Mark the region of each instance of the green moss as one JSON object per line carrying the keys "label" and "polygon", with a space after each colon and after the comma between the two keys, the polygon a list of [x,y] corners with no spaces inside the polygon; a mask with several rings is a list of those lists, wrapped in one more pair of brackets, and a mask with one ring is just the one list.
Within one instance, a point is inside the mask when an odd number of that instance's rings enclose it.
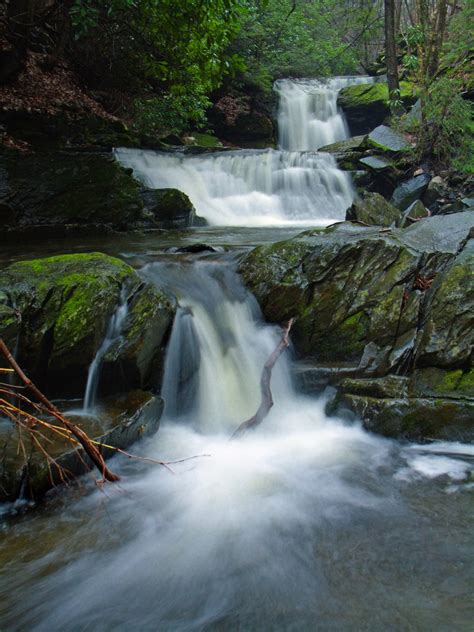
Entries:
{"label": "green moss", "polygon": [[[372,104],[378,102],[388,106],[389,102],[388,85],[384,82],[372,84],[361,84],[348,87],[342,90],[340,99],[342,103],[348,106],[358,106]],[[402,81],[400,84],[400,99],[414,98],[414,86],[411,82]]]}
{"label": "green moss", "polygon": [[474,397],[474,369],[470,369],[467,373],[463,373],[460,381],[457,385],[457,390],[464,395]]}
{"label": "green moss", "polygon": [[203,147],[221,147],[222,145],[218,138],[212,135],[198,132],[194,132],[190,135],[194,138],[197,145]]}

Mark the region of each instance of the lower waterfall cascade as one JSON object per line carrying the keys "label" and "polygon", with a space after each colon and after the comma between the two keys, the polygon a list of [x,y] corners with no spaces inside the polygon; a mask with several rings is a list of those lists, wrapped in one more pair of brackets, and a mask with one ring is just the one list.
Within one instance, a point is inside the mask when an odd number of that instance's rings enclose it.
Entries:
{"label": "lower waterfall cascade", "polygon": [[[136,454],[172,461],[196,457],[171,465],[173,473],[147,463],[115,457],[111,465],[123,477],[119,485],[108,488],[106,496],[89,481],[89,493],[59,495],[50,501],[48,510],[34,514],[19,533],[20,542],[35,542],[25,566],[22,555],[10,563],[8,590],[2,591],[0,618],[7,629],[43,632],[54,630],[166,630],[172,632],[276,631],[327,629],[386,629],[409,616],[415,629],[455,628],[462,619],[462,609],[443,608],[442,595],[433,606],[430,578],[438,578],[446,564],[457,563],[451,548],[468,539],[472,527],[467,509],[468,496],[457,491],[469,468],[465,453],[473,448],[454,444],[404,445],[366,433],[359,424],[324,415],[324,399],[301,396],[291,385],[289,352],[282,354],[271,378],[275,405],[260,427],[230,442],[232,431],[258,406],[260,367],[281,337],[280,328],[263,323],[255,299],[243,288],[228,259],[151,262],[141,270],[142,277],[176,296],[179,306],[168,350],[163,391],[169,403],[159,432],[133,449]],[[451,598],[468,589],[470,572],[467,564],[456,566],[456,585],[447,587]],[[46,536],[52,515],[55,521],[54,548]],[[7,534],[0,548],[17,546],[13,534]],[[397,574],[397,586],[384,587],[388,575]],[[443,474],[445,483],[434,487],[426,482]],[[423,511],[428,502],[437,507],[431,514]],[[460,513],[454,529],[451,512]]]}

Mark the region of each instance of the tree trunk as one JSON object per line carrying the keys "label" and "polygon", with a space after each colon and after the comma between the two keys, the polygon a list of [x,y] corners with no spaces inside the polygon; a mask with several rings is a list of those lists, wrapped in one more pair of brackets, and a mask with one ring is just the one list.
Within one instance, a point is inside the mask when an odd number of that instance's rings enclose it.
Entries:
{"label": "tree trunk", "polygon": [[385,16],[384,24],[385,26],[385,44],[386,56],[387,78],[390,106],[392,113],[399,111],[399,85],[395,26],[395,0],[384,0]]}

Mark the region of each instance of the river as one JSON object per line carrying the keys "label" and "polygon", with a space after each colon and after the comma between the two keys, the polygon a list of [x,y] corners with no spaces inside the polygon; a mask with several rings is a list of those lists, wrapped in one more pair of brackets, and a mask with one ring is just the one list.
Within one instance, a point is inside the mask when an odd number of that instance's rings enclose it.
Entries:
{"label": "river", "polygon": [[[264,323],[255,299],[245,289],[235,271],[237,251],[299,232],[301,223],[327,223],[341,218],[335,205],[328,216],[326,203],[329,187],[299,213],[291,204],[293,175],[280,179],[286,186],[263,185],[258,165],[279,152],[247,152],[228,158],[189,159],[138,151],[121,154],[147,183],[152,178],[182,178],[195,205],[208,220],[219,211],[238,217],[239,206],[225,198],[240,196],[247,225],[213,226],[173,234],[123,237],[101,244],[101,249],[129,260],[146,280],[175,295],[180,303],[168,347],[162,391],[166,401],[165,415],[158,434],[133,446],[133,452],[163,460],[198,457],[172,466],[173,473],[155,465],[114,457],[111,467],[123,476],[121,483],[96,489],[92,476],[83,478],[80,486],[54,492],[45,502],[24,515],[9,512],[0,517],[0,629],[11,631],[179,631],[234,632],[301,631],[470,630],[474,614],[473,589],[472,483],[466,478],[474,456],[473,447],[446,442],[421,446],[384,439],[366,432],[360,425],[324,415],[324,398],[303,397],[292,382],[291,349],[280,357],[271,380],[276,405],[258,429],[230,442],[232,431],[258,407],[260,369],[282,334],[278,328]],[[343,80],[327,85],[308,81],[276,86],[287,97],[304,89],[311,122],[321,90],[338,90]],[[220,252],[181,256],[169,248],[201,241],[213,244]],[[95,249],[98,243],[77,240],[70,250]],[[263,212],[254,191],[271,200]],[[229,175],[230,189],[214,184]],[[58,245],[50,245],[41,253],[54,252]]]}

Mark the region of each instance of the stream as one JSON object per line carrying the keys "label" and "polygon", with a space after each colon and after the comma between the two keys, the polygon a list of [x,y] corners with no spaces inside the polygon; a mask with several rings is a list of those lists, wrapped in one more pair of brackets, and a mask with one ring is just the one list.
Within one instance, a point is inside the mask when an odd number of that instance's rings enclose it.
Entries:
{"label": "stream", "polygon": [[[0,631],[56,631],[257,632],[470,630],[474,614],[473,484],[468,477],[474,457],[474,447],[454,443],[404,444],[367,433],[360,424],[324,415],[325,398],[303,396],[292,381],[292,349],[282,354],[272,374],[275,405],[260,427],[236,440],[228,440],[238,425],[254,413],[260,402],[259,382],[262,365],[278,343],[282,330],[264,323],[256,300],[244,287],[236,271],[236,254],[244,248],[290,236],[301,230],[301,225],[323,225],[342,218],[353,195],[351,184],[337,167],[316,151],[320,143],[313,146],[188,157],[137,150],[117,150],[117,157],[153,187],[180,185],[211,226],[163,235],[118,237],[101,244],[99,250],[122,257],[136,267],[143,279],[176,296],[179,305],[168,346],[162,389],[166,408],[159,433],[133,446],[133,453],[168,461],[196,457],[171,466],[173,472],[149,463],[114,456],[110,467],[123,477],[119,484],[96,488],[93,475],[82,478],[81,485],[52,492],[46,502],[24,514],[0,513]],[[292,94],[309,115],[300,119],[308,126],[318,117],[318,103],[336,103],[337,90],[353,79],[345,78],[322,85],[316,81],[280,81],[280,142],[286,148],[281,121],[293,114]],[[319,115],[336,137],[348,134],[338,113],[327,106]],[[183,256],[172,247],[205,241],[219,252]],[[98,249],[100,242],[79,240],[70,243],[70,251]],[[120,334],[120,305],[103,344]],[[61,245],[49,244],[35,255],[51,254]]]}

